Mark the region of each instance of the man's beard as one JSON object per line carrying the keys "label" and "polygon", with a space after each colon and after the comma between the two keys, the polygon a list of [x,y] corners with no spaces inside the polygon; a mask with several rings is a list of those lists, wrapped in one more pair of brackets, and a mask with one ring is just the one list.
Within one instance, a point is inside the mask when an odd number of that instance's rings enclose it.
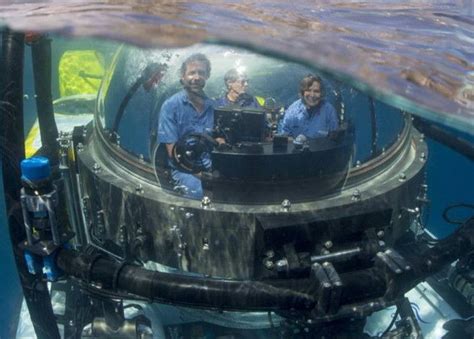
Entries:
{"label": "man's beard", "polygon": [[197,96],[203,97],[205,96],[204,89],[204,85],[198,84],[183,83],[183,86],[186,91]]}

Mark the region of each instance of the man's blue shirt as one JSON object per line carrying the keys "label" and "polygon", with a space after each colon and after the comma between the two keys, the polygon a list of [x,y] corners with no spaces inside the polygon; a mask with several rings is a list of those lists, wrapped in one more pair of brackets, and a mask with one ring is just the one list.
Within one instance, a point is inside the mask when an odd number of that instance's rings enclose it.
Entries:
{"label": "man's blue shirt", "polygon": [[211,131],[214,123],[214,101],[206,97],[204,105],[204,110],[200,115],[195,109],[189,100],[186,92],[182,90],[165,101],[161,107],[158,126],[158,142],[169,144],[175,143],[184,136],[190,133],[202,133]]}
{"label": "man's blue shirt", "polygon": [[[206,133],[212,130],[214,122],[214,104],[213,100],[206,98],[204,105],[204,111],[200,114],[196,111],[194,107],[190,102],[186,92],[182,90],[165,101],[161,107],[158,125],[158,143],[173,144],[189,133]],[[172,162],[169,163],[172,168],[172,175],[175,185],[175,189],[182,192],[185,197],[196,199],[200,199],[203,194],[200,180],[194,175],[182,172],[174,168]],[[211,168],[211,161],[208,153],[202,155],[201,160],[206,167]]]}
{"label": "man's blue shirt", "polygon": [[325,137],[329,132],[338,129],[338,120],[336,112],[334,108],[330,103],[323,101],[315,111],[310,113],[301,99],[299,99],[289,106],[280,125],[279,132],[281,134],[287,134],[294,138],[301,134],[309,138]]}

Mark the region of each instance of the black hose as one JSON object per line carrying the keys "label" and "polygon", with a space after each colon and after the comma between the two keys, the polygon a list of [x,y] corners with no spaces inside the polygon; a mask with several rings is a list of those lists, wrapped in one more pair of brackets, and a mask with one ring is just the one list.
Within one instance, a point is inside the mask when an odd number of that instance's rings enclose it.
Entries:
{"label": "black hose", "polygon": [[59,333],[52,307],[50,298],[46,283],[38,280],[35,276],[29,274],[22,253],[18,245],[26,239],[20,202],[20,191],[21,185],[19,164],[25,153],[24,144],[23,109],[23,73],[24,39],[23,34],[4,31],[2,37],[2,51],[0,92],[3,96],[0,100],[1,109],[0,140],[0,154],[3,173],[4,190],[9,230],[16,263],[25,299],[37,338],[60,338]]}
{"label": "black hose", "polygon": [[369,97],[370,116],[371,128],[371,156],[374,157],[377,153],[377,121],[375,102],[373,98]]}
{"label": "black hose", "polygon": [[58,131],[54,116],[53,104],[51,88],[51,40],[46,37],[41,37],[40,39],[32,43],[31,47],[32,51],[32,57],[34,78],[36,97],[37,113],[42,145],[41,153],[49,158],[51,165],[54,166],[58,164],[59,156]]}
{"label": "black hose", "polygon": [[125,109],[132,98],[140,87],[140,86],[144,86],[147,81],[159,72],[163,72],[167,69],[165,65],[156,63],[152,63],[145,68],[140,76],[131,87],[121,102],[110,131],[110,134],[113,138],[115,133],[118,133],[119,126],[125,112]]}
{"label": "black hose", "polygon": [[100,285],[105,289],[115,289],[122,290],[157,301],[188,306],[225,309],[232,310],[269,310],[282,309],[311,310],[316,305],[312,296],[301,292],[296,292],[290,289],[277,287],[267,283],[262,282],[239,280],[214,279],[197,276],[157,272],[130,265],[124,265],[101,257],[84,255],[68,250],[61,250],[57,255],[57,265],[68,274],[85,281],[93,282]]}
{"label": "black hose", "polygon": [[[289,310],[308,311],[315,308],[318,298],[318,282],[314,279],[288,279],[257,281],[218,279],[196,276],[152,271],[128,264],[116,262],[101,256],[82,254],[71,250],[61,249],[57,256],[57,265],[67,274],[87,283],[93,283],[105,290],[118,290],[137,295],[155,301],[185,306],[251,311],[252,310]],[[471,218],[452,235],[438,242],[434,247],[423,253],[419,250],[408,252],[403,255],[410,269],[403,275],[386,273],[387,269],[380,263],[373,268],[339,274],[342,282],[340,301],[340,305],[344,305],[363,302],[371,298],[379,298],[383,296],[388,302],[394,301],[417,284],[449,263],[471,251],[474,246],[474,218]]]}
{"label": "black hose", "polygon": [[428,137],[448,147],[458,153],[466,157],[471,160],[474,160],[474,143],[468,141],[460,137],[456,136],[449,132],[439,127],[434,124],[422,119],[416,116],[413,121],[413,125],[422,133]]}

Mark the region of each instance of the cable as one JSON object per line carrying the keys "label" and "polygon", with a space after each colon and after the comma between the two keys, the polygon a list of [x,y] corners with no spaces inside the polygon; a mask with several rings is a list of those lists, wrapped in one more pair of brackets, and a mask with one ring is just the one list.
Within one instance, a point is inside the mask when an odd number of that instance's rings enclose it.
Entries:
{"label": "cable", "polygon": [[424,320],[423,320],[419,314],[420,309],[418,305],[416,303],[412,302],[410,302],[412,309],[413,310],[418,321],[425,324],[429,324],[432,322],[428,322]]}
{"label": "cable", "polygon": [[399,312],[398,306],[396,310],[396,311],[389,325],[388,326],[385,330],[380,336],[380,338],[382,338],[390,331],[394,324],[398,316]]}
{"label": "cable", "polygon": [[466,218],[466,219],[461,221],[459,220],[453,220],[448,216],[448,212],[453,209],[462,207],[474,210],[474,206],[473,204],[461,203],[459,204],[451,205],[445,208],[442,215],[443,219],[447,222],[451,224],[457,225],[461,225],[466,223],[466,221],[470,218]]}

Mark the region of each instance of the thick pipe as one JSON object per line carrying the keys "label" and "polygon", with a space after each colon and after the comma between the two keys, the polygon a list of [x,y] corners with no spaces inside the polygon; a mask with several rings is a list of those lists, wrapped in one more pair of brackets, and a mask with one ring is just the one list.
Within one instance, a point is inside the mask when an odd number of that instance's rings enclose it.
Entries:
{"label": "thick pipe", "polygon": [[315,305],[314,299],[305,293],[297,292],[284,288],[279,288],[266,283],[259,282],[205,278],[187,275],[157,272],[130,265],[121,266],[119,263],[103,258],[94,259],[93,257],[79,254],[69,250],[61,250],[57,255],[57,265],[68,274],[85,281],[100,283],[104,289],[118,289],[157,301],[161,301],[186,306],[191,306],[237,310],[265,310],[286,309],[311,310]]}
{"label": "thick pipe", "polygon": [[415,117],[413,121],[413,125],[422,133],[428,137],[444,145],[458,153],[473,161],[474,161],[474,144],[464,139],[454,135],[439,127],[420,118]]}
{"label": "thick pipe", "polygon": [[[148,298],[154,301],[170,303],[178,305],[235,310],[291,310],[308,311],[315,307],[318,297],[318,289],[317,282],[309,279],[270,281],[245,281],[207,278],[196,276],[151,271],[127,264],[121,264],[102,257],[94,257],[64,249],[57,254],[57,265],[67,274],[88,282],[99,284],[105,289],[123,291]],[[440,269],[445,265],[466,254],[474,248],[474,217],[456,232],[423,254],[418,251],[407,252],[404,256],[406,263],[414,269],[403,275],[386,275],[383,265],[365,270],[340,274],[342,289],[340,304],[343,305],[381,297],[385,294],[387,301],[394,301],[417,284]]]}
{"label": "thick pipe", "polygon": [[376,111],[375,102],[373,98],[369,97],[370,114],[371,128],[371,155],[374,156],[377,154],[377,130]]}
{"label": "thick pipe", "polygon": [[58,130],[55,122],[51,89],[51,39],[42,36],[38,41],[33,42],[31,47],[32,51],[33,70],[36,96],[37,112],[39,126],[42,144],[42,148],[41,152],[50,159],[50,163],[54,166],[58,164],[59,147],[57,142],[58,136]]}
{"label": "thick pipe", "polygon": [[60,338],[46,283],[39,280],[28,272],[22,253],[18,245],[25,240],[25,233],[20,200],[20,191],[21,187],[19,162],[24,156],[23,97],[23,73],[24,39],[23,34],[4,31],[2,38],[1,84],[0,91],[1,95],[0,106],[1,119],[0,128],[0,153],[3,173],[4,189],[9,230],[20,280],[35,332],[38,338]]}

